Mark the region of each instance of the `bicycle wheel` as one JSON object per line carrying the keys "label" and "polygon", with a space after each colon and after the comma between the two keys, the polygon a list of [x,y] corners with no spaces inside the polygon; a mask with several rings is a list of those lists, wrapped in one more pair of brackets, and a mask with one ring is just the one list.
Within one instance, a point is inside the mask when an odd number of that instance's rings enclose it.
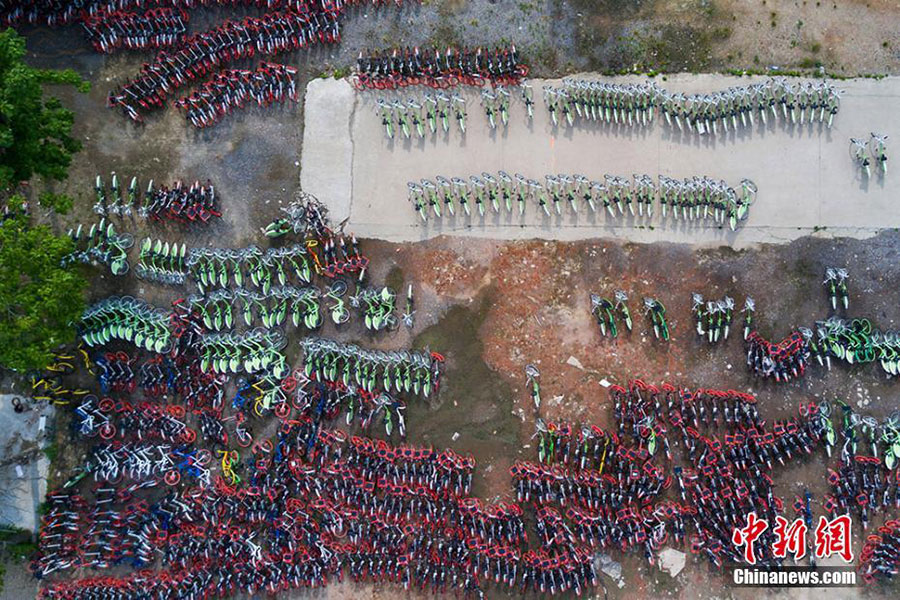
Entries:
{"label": "bicycle wheel", "polygon": [[130,233],[126,232],[124,233],[118,234],[118,246],[124,250],[130,249],[134,244],[134,236]]}
{"label": "bicycle wheel", "polygon": [[335,280],[330,287],[330,292],[339,297],[344,296],[348,289],[348,285],[346,281],[342,280]]}
{"label": "bicycle wheel", "polygon": [[399,327],[400,323],[399,319],[393,314],[389,314],[384,320],[385,324],[385,328],[389,331],[395,331]]}

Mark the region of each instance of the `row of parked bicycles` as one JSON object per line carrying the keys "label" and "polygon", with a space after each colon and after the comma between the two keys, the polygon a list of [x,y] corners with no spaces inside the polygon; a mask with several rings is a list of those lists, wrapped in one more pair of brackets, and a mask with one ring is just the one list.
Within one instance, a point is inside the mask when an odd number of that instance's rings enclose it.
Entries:
{"label": "row of parked bicycles", "polygon": [[528,68],[521,60],[515,45],[506,47],[490,48],[449,47],[444,50],[436,48],[422,49],[415,47],[395,48],[371,53],[367,50],[359,53],[353,83],[357,89],[393,89],[410,86],[422,85],[438,89],[445,89],[459,85],[483,86],[487,83],[495,85],[519,85],[528,73]]}
{"label": "row of parked bicycles", "polygon": [[709,135],[725,134],[754,128],[756,117],[764,128],[770,120],[792,126],[817,123],[824,123],[830,128],[840,108],[840,91],[827,81],[794,83],[782,78],[772,78],[764,82],[701,94],[688,94],[672,92],[652,83],[632,83],[622,84],[583,79],[565,78],[561,84],[544,86],[544,102],[553,125],[582,126],[593,123],[627,127],[647,127],[652,123],[656,110],[660,113],[666,125],[681,132]]}
{"label": "row of parked bicycles", "polygon": [[246,17],[240,21],[230,20],[210,30],[190,36],[177,50],[170,52],[162,51],[150,62],[145,64],[140,74],[109,94],[107,106],[121,109],[125,115],[137,122],[142,122],[144,115],[155,109],[163,107],[167,97],[173,95],[178,88],[184,87],[215,72],[221,65],[235,60],[252,58],[257,55],[272,55],[296,50],[318,44],[337,43],[340,38],[338,25],[341,12],[333,10],[318,10],[311,12],[273,12],[261,17]]}
{"label": "row of parked bicycles", "polygon": [[97,51],[103,53],[111,53],[121,49],[133,50],[140,49],[156,49],[173,46],[181,41],[186,34],[190,13],[184,10],[175,10],[168,8],[154,8],[142,14],[133,12],[121,11],[108,12],[101,10],[88,15],[83,19],[82,24],[89,40]]}
{"label": "row of parked bicycles", "polygon": [[298,101],[298,94],[296,80],[297,69],[286,65],[264,62],[254,70],[224,70],[214,75],[211,80],[204,83],[190,95],[177,100],[174,105],[183,111],[188,121],[197,128],[204,128],[214,125],[236,109],[243,109],[249,101],[261,107],[266,107],[289,100]]}
{"label": "row of parked bicycles", "polygon": [[[411,95],[404,89],[400,96],[384,93],[380,94],[376,99],[377,110],[387,138],[393,140],[398,133],[405,139],[410,139],[415,135],[417,139],[424,139],[429,136],[434,136],[440,132],[448,134],[453,122],[461,134],[466,134],[467,109],[465,96],[457,91],[447,92],[440,90]],[[512,88],[498,83],[492,88],[483,87],[479,99],[489,126],[493,131],[499,127],[507,128],[510,118],[510,108],[514,98]],[[525,114],[529,120],[533,118],[534,103],[532,86],[523,80],[514,96],[521,100],[525,108]]]}
{"label": "row of parked bicycles", "polygon": [[[718,300],[705,300],[701,294],[693,292],[691,313],[694,319],[696,332],[699,338],[707,340],[711,345],[728,339],[734,315],[735,304],[734,299],[727,295]],[[745,302],[744,311],[744,339],[748,338],[752,325],[752,318],[755,311],[755,304],[752,298],[748,297]]]}
{"label": "row of parked bicycles", "polygon": [[[396,292],[388,287],[360,287],[348,298],[347,283],[339,279],[323,291],[314,286],[297,287],[289,286],[274,286],[266,293],[246,287],[214,289],[201,296],[197,295],[188,297],[184,305],[199,312],[204,326],[209,331],[220,331],[236,329],[241,323],[248,328],[260,327],[271,329],[283,327],[289,322],[295,327],[303,327],[309,330],[319,329],[325,321],[324,313],[336,326],[350,321],[351,312],[356,312],[368,331],[388,331],[396,329],[402,322],[411,327],[413,315],[411,285],[408,290],[406,312],[401,316],[397,315]],[[331,303],[323,310],[322,301]]]}
{"label": "row of parked bicycles", "polygon": [[[267,296],[276,288],[283,288],[297,283],[303,286],[310,284],[314,273],[333,279],[341,275],[353,275],[362,281],[369,259],[361,254],[357,239],[352,235],[349,240],[326,229],[321,234],[309,233],[320,237],[306,238],[306,243],[262,249],[254,245],[238,249],[201,247],[188,249],[185,243],[178,244],[148,237],[141,242],[137,270],[138,277],[166,284],[181,285],[190,279],[202,294],[220,288],[252,286]],[[343,287],[343,292],[336,288],[329,293],[338,305],[334,308],[336,323],[345,322],[350,315],[341,297],[346,293],[346,283],[342,281],[338,285]]]}
{"label": "row of parked bicycles", "polygon": [[212,218],[221,216],[219,200],[214,187],[208,180],[205,185],[197,181],[189,185],[180,180],[176,181],[172,186],[155,187],[152,179],[148,182],[145,192],[141,194],[137,177],[132,177],[127,189],[120,185],[117,173],[113,172],[110,176],[109,187],[99,174],[95,180],[95,203],[92,210],[97,214],[104,216],[130,216],[134,214],[143,218],[149,218],[155,221],[167,221],[183,223],[206,223]]}
{"label": "row of parked bicycles", "polygon": [[127,251],[134,243],[133,237],[127,233],[118,233],[113,223],[107,222],[104,216],[98,223],[91,224],[90,228],[86,228],[81,224],[67,230],[67,235],[72,241],[75,247],[73,251],[62,258],[61,262],[64,266],[78,262],[85,264],[102,264],[108,266],[112,274],[118,276],[126,274],[131,268],[127,259]]}
{"label": "row of parked bicycles", "polygon": [[86,309],[78,324],[79,336],[88,347],[99,347],[107,344],[114,340],[120,340],[152,352],[165,353],[171,349],[171,332],[169,326],[169,313],[151,306],[141,300],[131,297],[111,296],[94,304]]}
{"label": "row of parked bicycles", "polygon": [[647,127],[652,122],[661,91],[659,87],[652,83],[626,84],[616,84],[590,80],[567,78],[558,85],[544,85],[543,90],[543,98],[552,124],[555,128],[562,123],[570,127],[591,122],[632,127]]}
{"label": "row of parked bicycles", "polygon": [[[590,296],[591,312],[600,329],[602,335],[614,338],[618,337],[619,331],[618,319],[622,322],[629,333],[634,328],[631,314],[628,304],[628,294],[623,290],[615,290],[614,295],[614,301],[606,297],[591,292]],[[666,317],[666,309],[663,303],[655,298],[643,297],[643,308],[656,339],[668,341],[670,335],[668,323]],[[537,377],[534,369],[529,376],[533,384],[536,384]],[[539,394],[537,386],[532,384],[532,395]],[[535,404],[540,404],[538,399]]]}
{"label": "row of parked bicycles", "polygon": [[591,214],[604,210],[612,218],[651,218],[657,204],[663,217],[699,222],[710,221],[716,226],[728,226],[733,232],[746,218],[759,190],[750,179],[743,179],[738,191],[723,181],[703,176],[679,180],[660,175],[657,182],[648,175],[636,174],[630,178],[614,175],[605,175],[602,181],[590,179],[580,174],[545,175],[544,183],[517,173],[512,175],[500,170],[496,175],[487,172],[467,178],[435,176],[434,180],[423,179],[418,182],[408,182],[408,197],[416,212],[425,223],[432,214],[439,219],[445,214],[454,218],[459,208],[468,217],[475,211],[482,218],[486,212],[524,215],[528,204],[536,204],[546,217],[562,215],[564,207],[568,206],[573,214],[577,214],[580,206],[586,206]]}
{"label": "row of parked bicycles", "polygon": [[348,388],[357,387],[369,393],[393,391],[407,393],[426,398],[438,392],[444,356],[426,349],[421,352],[400,351],[388,352],[365,349],[352,344],[343,344],[334,340],[308,336],[300,342],[304,352],[302,368],[306,377],[316,381],[321,381],[333,384],[337,383]]}
{"label": "row of parked bicycles", "polygon": [[100,13],[113,13],[121,11],[148,9],[176,9],[186,11],[203,8],[247,8],[254,7],[258,9],[294,11],[300,13],[307,13],[321,11],[341,11],[351,6],[372,7],[376,8],[383,5],[402,6],[404,0],[66,0],[3,0],[0,4],[0,21],[6,26],[15,26],[22,23],[58,26],[81,22]]}

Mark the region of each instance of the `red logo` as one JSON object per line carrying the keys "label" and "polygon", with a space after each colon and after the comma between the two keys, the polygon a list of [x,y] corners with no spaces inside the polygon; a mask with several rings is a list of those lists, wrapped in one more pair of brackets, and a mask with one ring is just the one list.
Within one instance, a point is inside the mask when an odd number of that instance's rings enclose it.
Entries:
{"label": "red logo", "polygon": [[754,554],[753,544],[768,527],[768,523],[764,520],[759,519],[754,512],[748,513],[747,526],[743,528],[735,528],[732,537],[732,541],[737,547],[744,546],[744,560],[751,565],[756,563],[755,552]]}
{"label": "red logo", "polygon": [[850,563],[854,560],[851,545],[851,518],[847,515],[843,515],[829,521],[822,515],[815,530],[815,557],[824,558],[837,553],[845,562]]}

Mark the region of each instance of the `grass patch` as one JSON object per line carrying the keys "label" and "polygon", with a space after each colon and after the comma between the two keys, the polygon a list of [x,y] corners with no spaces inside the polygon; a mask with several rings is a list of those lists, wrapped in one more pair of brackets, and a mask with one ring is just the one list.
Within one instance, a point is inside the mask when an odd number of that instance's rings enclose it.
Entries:
{"label": "grass patch", "polygon": [[390,270],[385,281],[385,285],[396,291],[399,295],[404,283],[404,274],[403,269],[396,265],[394,265]]}
{"label": "grass patch", "polygon": [[686,71],[694,72],[708,69],[711,63],[711,54],[713,41],[725,39],[730,35],[730,30],[720,31],[714,35],[711,31],[698,29],[690,25],[669,24],[662,27],[655,36],[648,37],[644,41],[646,48],[643,64],[645,68],[671,72]]}
{"label": "grass patch", "polygon": [[452,47],[461,46],[461,39],[459,34],[449,21],[443,20],[436,27],[431,37],[430,45],[440,49],[444,49],[448,47]]}
{"label": "grass patch", "polygon": [[54,441],[43,448],[43,452],[51,464],[54,463],[58,455],[58,445],[56,441]]}
{"label": "grass patch", "polygon": [[549,72],[555,70],[558,65],[558,56],[555,46],[550,42],[545,40],[536,45],[527,48],[527,58],[525,62],[534,66],[545,72]]}
{"label": "grass patch", "polygon": [[586,15],[605,16],[612,16],[618,18],[632,16],[646,8],[653,8],[657,0],[571,0],[570,4],[578,11]]}

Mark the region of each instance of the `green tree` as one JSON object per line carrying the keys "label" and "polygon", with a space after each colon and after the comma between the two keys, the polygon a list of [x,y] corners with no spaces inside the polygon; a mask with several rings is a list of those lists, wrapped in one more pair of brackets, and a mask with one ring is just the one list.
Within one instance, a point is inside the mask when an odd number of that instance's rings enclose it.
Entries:
{"label": "green tree", "polygon": [[26,65],[22,60],[25,55],[25,40],[13,29],[0,32],[0,188],[7,190],[37,175],[50,180],[61,180],[65,178],[73,155],[81,149],[81,143],[70,135],[74,119],[73,113],[63,107],[57,98],[44,96],[44,84],[75,84],[82,92],[88,85],[72,70],[61,71],[38,69]]}
{"label": "green tree", "polygon": [[[85,279],[77,270],[61,267],[61,259],[73,249],[73,242],[67,237],[55,235],[47,226],[30,226],[23,212],[0,223],[0,365],[19,371],[41,369],[49,363],[51,352],[60,345],[74,341],[76,335],[70,324],[79,317],[84,307],[83,295],[86,285]],[[22,201],[22,197],[13,197],[11,204]]]}
{"label": "green tree", "polygon": [[[36,176],[51,181],[65,179],[73,156],[82,146],[71,135],[74,118],[72,112],[64,108],[58,99],[44,94],[44,86],[50,84],[71,84],[85,91],[86,85],[75,72],[37,69],[24,64],[25,40],[11,29],[0,32],[0,201],[5,205],[6,213],[0,225],[0,366],[21,371],[43,368],[48,364],[51,352],[61,345],[74,341],[75,334],[71,324],[83,311],[86,281],[78,270],[61,267],[61,259],[73,249],[73,243],[68,237],[55,235],[48,226],[32,226],[27,211],[21,209],[26,198],[15,193],[16,188]],[[38,195],[38,204],[64,214],[71,208],[72,200],[67,196],[46,191]]]}

